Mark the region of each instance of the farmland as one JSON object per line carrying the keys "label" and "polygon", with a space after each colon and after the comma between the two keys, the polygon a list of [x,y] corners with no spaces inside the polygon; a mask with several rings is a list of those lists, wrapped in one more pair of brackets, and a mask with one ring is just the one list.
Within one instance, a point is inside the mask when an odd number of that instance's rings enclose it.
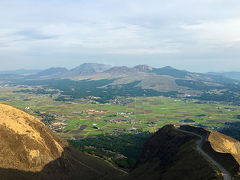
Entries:
{"label": "farmland", "polygon": [[140,133],[145,131],[154,132],[159,128],[169,123],[176,124],[193,124],[213,129],[218,129],[223,127],[226,122],[239,122],[240,108],[237,106],[208,102],[204,102],[197,100],[174,98],[170,98],[158,96],[152,97],[119,97],[109,103],[101,104],[93,99],[98,97],[76,99],[71,101],[56,101],[57,94],[39,94],[23,92],[16,92],[21,88],[17,87],[0,87],[0,101],[17,107],[28,112],[42,120],[49,128],[57,132],[63,137],[67,139],[78,139],[100,135],[110,134],[108,135],[121,134]]}

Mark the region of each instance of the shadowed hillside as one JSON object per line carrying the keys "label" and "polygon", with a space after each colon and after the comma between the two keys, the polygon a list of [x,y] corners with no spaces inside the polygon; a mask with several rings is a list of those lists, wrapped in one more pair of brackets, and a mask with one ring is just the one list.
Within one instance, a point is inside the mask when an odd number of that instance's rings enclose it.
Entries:
{"label": "shadowed hillside", "polygon": [[220,133],[207,131],[207,130],[190,126],[181,126],[179,130],[170,124],[162,128],[157,132],[145,143],[142,154],[139,159],[134,170],[129,174],[129,179],[195,179],[223,179],[220,170],[205,157],[201,154],[197,148],[197,142],[199,142],[199,136],[204,137],[203,142],[202,149],[215,160],[223,166],[235,179],[239,178],[239,165],[238,160],[239,156],[238,147],[239,142],[231,138]]}
{"label": "shadowed hillside", "polygon": [[56,159],[45,165],[41,171],[31,172],[33,171],[25,171],[17,169],[4,168],[0,168],[0,180],[40,180],[44,179],[49,180],[66,180],[71,179],[75,180],[82,179],[86,180],[91,179],[93,180],[98,179],[120,179],[125,174],[115,169],[109,164],[105,162],[102,159],[98,159],[89,155],[85,154],[70,147],[66,147],[60,157]]}
{"label": "shadowed hillside", "polygon": [[240,162],[239,159],[240,155],[239,146],[240,142],[232,138],[221,133],[220,133],[213,131],[209,131],[205,129],[186,125],[185,126],[181,126],[180,129],[186,130],[201,135],[205,138],[205,140],[202,146],[202,149],[207,153],[216,161],[219,163],[234,176],[239,176],[240,172],[240,168],[239,166]]}

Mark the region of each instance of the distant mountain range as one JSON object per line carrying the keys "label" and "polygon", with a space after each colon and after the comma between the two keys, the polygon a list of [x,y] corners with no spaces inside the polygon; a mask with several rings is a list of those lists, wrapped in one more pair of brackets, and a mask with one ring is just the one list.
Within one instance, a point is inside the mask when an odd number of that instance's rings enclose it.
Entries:
{"label": "distant mountain range", "polygon": [[22,69],[18,69],[16,70],[2,71],[0,71],[0,74],[8,74],[23,75],[28,75],[37,73],[41,71],[42,70],[33,70],[29,69],[31,70]]}
{"label": "distant mountain range", "polygon": [[0,71],[0,75],[24,75],[25,77],[32,78],[50,79],[55,78],[59,78],[80,79],[84,79],[84,77],[89,78],[89,76],[95,76],[93,75],[99,76],[103,78],[109,76],[114,76],[131,75],[135,73],[143,72],[146,73],[150,73],[160,75],[166,75],[171,76],[177,78],[183,78],[191,74],[199,75],[212,76],[221,76],[227,78],[236,80],[240,80],[240,72],[218,72],[200,73],[196,73],[190,72],[183,70],[179,70],[169,66],[164,67],[160,68],[156,68],[146,65],[138,65],[132,68],[125,66],[117,66],[113,67],[109,65],[93,63],[84,63],[74,68],[69,70],[63,67],[52,67],[48,69],[43,70],[39,70],[35,69],[31,70],[22,69],[5,71]]}
{"label": "distant mountain range", "polygon": [[118,66],[112,67],[108,65],[92,63],[86,63],[70,70],[68,70],[65,68],[50,68],[46,70],[37,73],[37,74],[34,75],[39,78],[43,77],[46,78],[57,78],[55,77],[62,78],[70,78],[74,79],[81,78],[84,76],[96,76],[114,76],[131,75],[141,73],[151,73],[159,75],[168,75],[170,76],[183,78],[189,74],[189,72],[175,69],[169,66],[168,66],[161,68],[154,68],[147,65],[138,65],[132,68],[125,66]]}
{"label": "distant mountain range", "polygon": [[229,78],[233,79],[240,80],[240,72],[210,72],[207,74],[218,75]]}
{"label": "distant mountain range", "polygon": [[240,104],[240,81],[233,79],[228,76],[216,73],[196,73],[183,70],[179,70],[169,66],[158,68],[151,67],[147,65],[138,65],[134,67],[118,66],[112,67],[108,65],[92,63],[86,63],[70,70],[60,67],[50,68],[30,75],[26,74],[0,74],[0,81],[7,82],[12,82],[16,84],[41,85],[62,91],[63,95],[69,95],[74,98],[80,98],[88,96],[96,96],[110,99],[117,96],[160,96],[189,97],[209,101],[217,101],[232,102],[236,104]]}

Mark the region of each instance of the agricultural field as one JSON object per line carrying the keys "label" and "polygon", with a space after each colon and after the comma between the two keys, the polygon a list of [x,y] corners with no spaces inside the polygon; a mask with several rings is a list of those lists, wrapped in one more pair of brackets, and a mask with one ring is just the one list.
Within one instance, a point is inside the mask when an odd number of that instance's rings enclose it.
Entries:
{"label": "agricultural field", "polygon": [[39,94],[20,92],[15,92],[20,89],[16,87],[0,87],[0,102],[10,104],[28,112],[39,118],[51,129],[57,132],[63,137],[67,139],[78,139],[104,134],[139,133],[146,131],[154,132],[159,128],[167,124],[192,124],[213,129],[218,129],[223,127],[226,122],[236,122],[240,121],[240,107],[214,103],[208,103],[195,100],[189,100],[177,98],[157,97],[148,97],[120,98],[124,103],[109,103],[101,104],[91,99],[79,99],[72,101],[54,101],[57,95],[45,94]]}

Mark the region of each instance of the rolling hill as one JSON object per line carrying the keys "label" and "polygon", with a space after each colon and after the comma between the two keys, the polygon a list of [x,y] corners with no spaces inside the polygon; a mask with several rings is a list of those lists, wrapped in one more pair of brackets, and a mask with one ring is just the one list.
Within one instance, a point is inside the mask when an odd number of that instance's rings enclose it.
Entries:
{"label": "rolling hill", "polygon": [[50,78],[56,78],[60,77],[64,74],[68,72],[69,71],[65,68],[61,67],[54,67],[47,69],[39,72],[33,75],[29,76],[29,78],[32,78],[39,79],[52,77]]}
{"label": "rolling hill", "polygon": [[5,71],[0,71],[0,74],[9,74],[24,75],[25,74],[26,75],[35,74],[41,71],[41,70],[34,69],[36,70],[32,69],[19,69],[15,70],[11,70]]}
{"label": "rolling hill", "polygon": [[235,79],[236,80],[240,80],[240,72],[209,72],[208,74],[216,75],[221,76],[228,78]]}

